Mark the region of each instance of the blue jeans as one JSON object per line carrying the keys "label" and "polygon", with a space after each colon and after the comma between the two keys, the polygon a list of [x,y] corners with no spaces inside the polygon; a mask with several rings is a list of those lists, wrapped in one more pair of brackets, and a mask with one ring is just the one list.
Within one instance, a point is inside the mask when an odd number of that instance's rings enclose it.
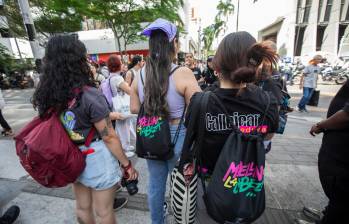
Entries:
{"label": "blue jeans", "polygon": [[314,91],[314,88],[304,87],[303,88],[303,96],[300,101],[298,105],[298,107],[301,111],[302,110],[306,109],[306,106],[310,99]]}
{"label": "blue jeans", "polygon": [[[179,158],[181,153],[186,131],[185,127],[182,126],[179,133],[178,139],[174,148],[174,157],[167,161],[147,160],[147,164],[149,172],[148,200],[149,208],[150,208],[152,224],[164,224],[164,214],[163,207],[165,199],[166,185],[168,175],[171,173],[175,165]],[[173,140],[178,126],[176,125],[170,125],[171,135],[171,140]]]}

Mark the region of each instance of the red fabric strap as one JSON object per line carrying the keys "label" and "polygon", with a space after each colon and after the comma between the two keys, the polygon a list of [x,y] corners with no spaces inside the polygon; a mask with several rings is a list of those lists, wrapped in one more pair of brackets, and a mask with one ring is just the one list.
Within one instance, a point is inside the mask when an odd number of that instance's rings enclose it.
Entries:
{"label": "red fabric strap", "polygon": [[88,147],[89,147],[91,143],[96,132],[96,130],[94,126],[92,126],[89,132],[85,142],[85,146]]}

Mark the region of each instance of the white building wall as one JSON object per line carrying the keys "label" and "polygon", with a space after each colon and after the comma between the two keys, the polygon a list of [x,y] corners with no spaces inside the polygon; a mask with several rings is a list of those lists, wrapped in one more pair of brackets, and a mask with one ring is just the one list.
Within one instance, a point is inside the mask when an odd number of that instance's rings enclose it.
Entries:
{"label": "white building wall", "polygon": [[312,52],[315,52],[316,50],[316,46],[317,28],[318,10],[319,4],[319,0],[313,0],[312,2],[312,6],[311,6],[309,18],[307,27],[304,34],[303,43],[301,53],[301,55],[306,55]]}
{"label": "white building wall", "polygon": [[[22,58],[33,58],[33,56],[31,48],[29,41],[22,39],[18,38],[17,37],[15,41],[15,38],[0,38],[0,44],[1,44],[7,48],[9,53],[12,54],[13,57],[17,59],[20,59],[20,55],[21,53]],[[17,40],[18,47],[17,49],[16,41]],[[19,51],[20,48],[20,52]]]}
{"label": "white building wall", "polygon": [[324,36],[322,47],[322,51],[330,52],[336,54],[337,54],[338,44],[339,26],[340,10],[341,0],[333,0],[333,3],[330,16],[328,25],[325,31]]}
{"label": "white building wall", "polygon": [[294,53],[294,45],[295,27],[294,25],[296,21],[296,1],[288,1],[283,3],[287,4],[286,8],[290,9],[289,10],[285,15],[283,23],[278,33],[277,38],[277,45],[278,51],[286,51],[286,54],[283,56],[292,57]]}
{"label": "white building wall", "polygon": [[[113,33],[111,29],[103,29],[101,30],[95,30],[83,31],[77,32],[78,35],[80,40],[84,43],[87,49],[88,54],[93,54],[110,53],[119,52],[119,48],[118,47],[117,42],[114,38],[114,37]],[[146,41],[139,41],[139,42],[132,44],[131,44],[127,46],[127,50],[144,50],[149,48],[148,46],[148,42]],[[121,49],[124,49],[124,42],[125,41],[121,40]]]}

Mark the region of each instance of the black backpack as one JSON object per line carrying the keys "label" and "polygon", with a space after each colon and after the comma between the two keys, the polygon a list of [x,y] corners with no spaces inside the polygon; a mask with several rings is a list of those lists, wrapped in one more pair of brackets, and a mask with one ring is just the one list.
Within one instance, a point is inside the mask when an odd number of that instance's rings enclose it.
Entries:
{"label": "black backpack", "polygon": [[[183,113],[174,138],[172,142],[171,141],[170,127],[169,120],[166,118],[158,116],[149,116],[145,113],[144,108],[144,103],[142,103],[137,119],[136,134],[136,153],[139,157],[147,159],[156,160],[167,160],[171,159],[174,155],[174,151],[173,149],[177,141],[179,135],[180,127],[182,126],[184,118],[186,108],[184,108]],[[178,66],[171,71],[170,76],[179,68]],[[144,80],[143,82],[142,72],[139,73],[144,87]]]}
{"label": "black backpack", "polygon": [[[230,223],[234,224],[251,223],[263,214],[265,207],[264,175],[265,157],[265,149],[263,143],[263,136],[255,130],[249,134],[245,134],[240,131],[237,126],[234,129],[227,139],[218,159],[209,183],[206,188],[203,176],[201,178],[204,191],[204,199],[207,211],[212,218],[219,223]],[[211,95],[222,109],[228,115],[227,111],[222,103],[213,92]],[[266,93],[268,99],[268,103],[264,113],[263,118],[259,125],[263,125],[270,103],[270,96]]]}

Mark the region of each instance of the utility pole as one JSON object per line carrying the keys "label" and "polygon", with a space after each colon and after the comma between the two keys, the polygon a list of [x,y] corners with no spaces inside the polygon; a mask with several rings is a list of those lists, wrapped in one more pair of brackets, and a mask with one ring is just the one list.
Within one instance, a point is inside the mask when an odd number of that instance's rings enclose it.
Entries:
{"label": "utility pole", "polygon": [[236,32],[238,32],[239,20],[239,10],[240,0],[238,0],[237,5],[237,17],[236,28]]}
{"label": "utility pole", "polygon": [[39,57],[39,45],[36,39],[36,33],[33,20],[31,15],[28,0],[18,0],[18,2],[21,13],[25,27],[27,32],[31,47],[33,53],[34,59],[38,59]]}
{"label": "utility pole", "polygon": [[198,36],[198,59],[201,60],[201,18],[198,18],[199,23]]}

